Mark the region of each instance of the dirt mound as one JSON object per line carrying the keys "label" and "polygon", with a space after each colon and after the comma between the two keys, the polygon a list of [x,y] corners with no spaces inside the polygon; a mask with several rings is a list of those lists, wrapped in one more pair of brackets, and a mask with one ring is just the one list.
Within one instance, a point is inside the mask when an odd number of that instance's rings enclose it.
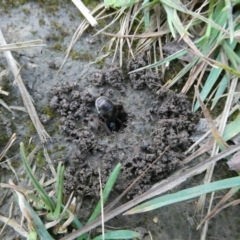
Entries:
{"label": "dirt mound", "polygon": [[[105,183],[114,166],[119,162],[122,164],[122,172],[116,188],[121,191],[131,184],[133,180],[149,167],[154,160],[169,146],[168,150],[163,155],[129,193],[129,197],[139,194],[150,188],[153,184],[166,177],[176,169],[185,156],[184,152],[191,144],[189,137],[199,120],[198,115],[191,112],[190,104],[185,95],[178,94],[164,88],[159,91],[161,82],[158,76],[149,70],[145,70],[135,73],[125,74],[118,68],[96,71],[89,79],[89,85],[80,90],[77,83],[58,84],[52,88],[52,97],[50,101],[50,107],[56,110],[61,117],[60,121],[60,128],[68,140],[75,144],[77,150],[72,152],[71,158],[66,161],[67,165],[65,187],[66,192],[76,191],[82,195],[99,196],[98,166],[101,168],[102,180]],[[108,97],[114,104],[121,104],[127,115],[127,122],[123,123],[118,132],[111,131],[105,121],[99,116],[95,107],[95,100],[100,96]],[[140,57],[129,63],[128,72],[147,64],[145,58]]]}

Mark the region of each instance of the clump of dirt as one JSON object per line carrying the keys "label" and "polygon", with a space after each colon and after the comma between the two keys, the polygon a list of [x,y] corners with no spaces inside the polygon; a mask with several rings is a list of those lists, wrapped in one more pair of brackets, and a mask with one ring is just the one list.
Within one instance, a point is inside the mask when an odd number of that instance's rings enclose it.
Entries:
{"label": "clump of dirt", "polygon": [[[71,141],[76,147],[71,156],[66,162],[67,167],[66,171],[65,192],[74,191],[86,196],[99,196],[98,166],[101,170],[102,180],[105,183],[115,165],[120,162],[122,166],[122,171],[116,189],[122,191],[130,185],[132,181],[136,178],[152,164],[154,160],[162,154],[167,147],[169,148],[128,194],[129,198],[146,191],[155,183],[164,178],[177,169],[180,163],[185,157],[184,152],[191,144],[190,136],[199,120],[199,116],[191,112],[189,102],[186,96],[160,87],[161,81],[159,77],[150,70],[144,70],[126,75],[119,69],[115,67],[111,69],[96,71],[89,79],[89,85],[82,90],[77,83],[58,84],[53,87],[51,93],[50,107],[56,110],[60,116],[60,127],[67,140]],[[95,100],[100,96],[105,96],[111,99],[114,103],[122,105],[128,117],[126,124],[121,126],[120,131],[109,134],[109,130],[95,109]],[[147,65],[147,61],[141,56],[128,64],[128,72]]]}

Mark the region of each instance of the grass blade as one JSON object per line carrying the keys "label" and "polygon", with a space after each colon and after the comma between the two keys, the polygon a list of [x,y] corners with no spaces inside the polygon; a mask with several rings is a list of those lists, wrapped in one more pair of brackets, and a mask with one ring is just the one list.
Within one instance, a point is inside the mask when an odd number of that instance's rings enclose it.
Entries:
{"label": "grass blade", "polygon": [[[115,230],[117,231],[112,231],[105,233],[104,239],[110,239],[108,240],[115,239],[128,239],[139,238],[140,236],[141,235],[137,232],[129,230]],[[93,240],[103,240],[102,235],[98,236],[92,239]]]}
{"label": "grass blade", "polygon": [[218,88],[216,93],[215,94],[214,98],[212,102],[211,110],[213,109],[222,95],[226,89],[227,87],[228,81],[228,77],[226,73],[221,80]]}
{"label": "grass blade", "polygon": [[203,185],[198,186],[183,190],[176,193],[165,195],[146,202],[124,213],[124,215],[128,215],[133,214],[145,212],[159,208],[164,206],[183,201],[197,197],[203,194],[204,194],[216,191],[230,188],[240,186],[240,177],[232,177],[234,178],[230,178],[223,180],[218,181]]}
{"label": "grass blade", "polygon": [[[223,69],[219,68],[212,68],[212,69],[208,77],[200,94],[201,99],[204,101],[213,87],[215,83],[220,75]],[[195,104],[194,109],[193,111],[197,111],[200,106],[200,105],[198,100]],[[217,58],[217,61],[221,60],[220,59],[220,53]]]}
{"label": "grass blade", "polygon": [[206,24],[210,25],[218,30],[223,32],[227,34],[228,34],[228,31],[227,31],[219,25],[214,22],[213,20],[206,18],[200,14],[198,14],[194,12],[189,10],[179,1],[165,0],[161,0],[161,3],[168,5],[168,6],[173,8],[177,10],[190,15],[194,17],[195,18],[202,20],[202,21],[208,23]]}
{"label": "grass blade", "polygon": [[237,117],[236,119],[227,125],[224,131],[223,136],[224,140],[227,141],[231,139],[235,136],[240,133],[240,117]]}
{"label": "grass blade", "polygon": [[45,227],[43,223],[37,214],[32,208],[27,201],[25,201],[25,205],[28,209],[30,213],[32,218],[32,222],[35,229],[37,233],[41,240],[54,240],[48,232]]}
{"label": "grass blade", "polygon": [[63,188],[64,175],[65,167],[61,164],[63,163],[59,163],[58,166],[57,171],[57,175],[56,190],[57,196],[56,207],[53,213],[51,212],[48,214],[47,214],[46,218],[50,221],[58,219],[61,213],[62,207]]}
{"label": "grass blade", "polygon": [[20,151],[23,162],[25,169],[35,188],[39,194],[40,197],[46,206],[45,207],[49,210],[53,212],[54,208],[54,205],[52,201],[49,197],[45,190],[42,187],[33,175],[31,171],[30,167],[28,163],[28,160],[26,156],[25,151],[24,145],[21,141],[20,146]]}
{"label": "grass blade", "polygon": [[199,95],[199,92],[196,86],[195,87],[195,93],[201,106],[203,113],[208,123],[209,127],[216,142],[222,151],[228,148],[228,146],[226,142],[224,141],[219,132],[217,128],[214,124],[209,112],[206,107],[203,103]]}
{"label": "grass blade", "polygon": [[[108,180],[105,186],[103,193],[103,203],[105,203],[116,181],[121,169],[121,165],[119,162],[116,167],[114,169],[110,175]],[[94,211],[88,221],[88,223],[89,223],[96,219],[96,218],[99,214],[101,210],[101,201],[99,201]]]}
{"label": "grass blade", "polygon": [[162,60],[156,63],[152,64],[149,65],[141,68],[139,68],[133,71],[132,71],[128,73],[133,73],[143,70],[153,68],[157,68],[155,67],[161,66],[161,65],[171,61],[177,58],[186,54],[187,52],[187,50],[183,50],[185,49],[181,50],[177,52]]}

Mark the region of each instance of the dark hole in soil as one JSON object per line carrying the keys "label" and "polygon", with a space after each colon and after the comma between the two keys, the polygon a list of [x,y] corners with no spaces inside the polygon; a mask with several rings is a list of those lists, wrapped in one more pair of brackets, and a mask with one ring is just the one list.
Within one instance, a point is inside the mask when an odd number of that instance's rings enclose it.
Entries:
{"label": "dark hole in soil", "polygon": [[127,114],[124,110],[122,105],[118,105],[119,111],[118,116],[117,114],[117,118],[114,122],[108,121],[106,121],[106,124],[110,131],[113,132],[117,132],[121,129],[125,128],[127,125]]}
{"label": "dark hole in soil", "polygon": [[127,114],[124,109],[122,105],[118,104],[114,104],[110,99],[104,96],[100,96],[100,97],[96,99],[95,104],[97,111],[102,120],[106,125],[108,132],[118,132],[121,128],[122,127],[126,126],[127,118]]}

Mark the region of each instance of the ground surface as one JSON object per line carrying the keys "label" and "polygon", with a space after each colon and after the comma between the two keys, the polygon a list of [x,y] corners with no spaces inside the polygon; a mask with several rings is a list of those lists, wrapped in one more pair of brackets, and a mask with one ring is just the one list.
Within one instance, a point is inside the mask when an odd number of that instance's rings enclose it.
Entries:
{"label": "ground surface", "polygon": [[[57,74],[58,69],[64,57],[64,53],[73,34],[82,20],[76,8],[71,4],[54,7],[44,7],[32,2],[7,12],[3,9],[1,13],[2,32],[8,43],[31,40],[40,38],[46,43],[48,47],[22,51],[13,54],[19,64],[23,65],[21,75],[34,101],[35,106],[46,129],[51,136],[51,140],[46,146],[55,165],[60,161],[64,162],[66,166],[65,194],[69,194],[73,189],[78,199],[84,201],[78,213],[79,219],[85,221],[91,212],[99,194],[99,185],[97,167],[101,169],[103,184],[118,161],[124,166],[114,193],[115,197],[123,190],[138,176],[169,146],[169,149],[127,196],[131,198],[150,188],[153,184],[173,173],[185,157],[183,153],[191,144],[190,136],[198,122],[198,116],[191,113],[187,97],[164,89],[157,93],[163,80],[149,70],[128,75],[128,72],[145,65],[146,61],[143,56],[139,56],[133,61],[127,62],[124,71],[111,64],[109,59],[100,65],[90,64],[95,59],[105,39],[98,38],[94,43],[90,43],[91,33],[84,34],[74,47],[74,51],[64,66],[63,70]],[[200,232],[195,229],[200,217],[195,212],[195,203],[191,201],[162,208],[153,212],[126,217],[117,217],[107,223],[109,227],[132,228],[141,227],[152,233],[153,239],[199,239]],[[8,158],[12,158],[12,165],[18,169],[20,162],[18,142],[23,141],[27,146],[30,136],[32,140],[28,150],[39,144],[39,139],[32,127],[28,115],[20,111],[14,111],[14,118],[5,108],[1,107],[1,126],[2,134],[1,149],[6,143],[6,139],[14,132],[18,133],[17,143],[8,154]],[[95,99],[100,96],[106,96],[116,104],[121,104],[127,115],[127,121],[122,124],[118,132],[109,132],[102,119],[98,116],[95,106]],[[224,210],[218,217],[211,221],[208,239],[239,239],[237,207]],[[11,72],[8,77],[4,77],[1,81],[1,86],[10,92],[10,96],[3,99],[10,105],[22,106],[21,97],[16,87],[12,84],[13,78]],[[36,154],[35,159],[37,163],[37,175],[43,172],[50,177],[50,172],[40,154]],[[7,165],[1,165],[0,172],[0,182],[7,182],[9,178],[15,178]],[[1,203],[0,213],[8,217],[9,205],[8,199],[14,199],[9,191]],[[17,239],[17,234],[8,226],[0,239]],[[199,176],[184,184],[181,189],[201,183],[203,177]],[[216,174],[216,178],[225,176],[227,169],[222,164]],[[0,61],[0,65],[2,69],[8,68],[2,54]],[[20,219],[18,208],[16,204],[12,215]],[[23,172],[19,176],[20,185],[26,180]],[[1,190],[0,199],[7,191]]]}

